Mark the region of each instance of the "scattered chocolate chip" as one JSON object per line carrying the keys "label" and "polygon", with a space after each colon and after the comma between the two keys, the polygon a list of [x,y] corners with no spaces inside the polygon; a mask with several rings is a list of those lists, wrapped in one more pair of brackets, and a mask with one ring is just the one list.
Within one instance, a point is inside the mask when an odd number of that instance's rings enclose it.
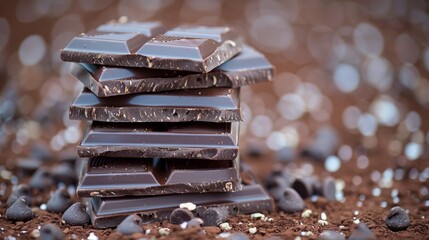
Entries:
{"label": "scattered chocolate chip", "polygon": [[44,144],[39,142],[40,143],[37,143],[33,144],[31,151],[31,156],[37,159],[44,161],[50,161],[53,159],[53,155],[49,148],[49,147]]}
{"label": "scattered chocolate chip", "polygon": [[18,168],[17,175],[20,178],[22,178],[30,176],[40,167],[41,163],[41,162],[39,159],[35,158],[19,158],[16,163],[16,167]]}
{"label": "scattered chocolate chip", "polygon": [[355,229],[352,233],[349,238],[349,240],[375,240],[376,238],[372,231],[368,228],[366,224],[361,222],[361,223],[358,224]]}
{"label": "scattered chocolate chip", "polygon": [[52,169],[52,174],[56,182],[59,182],[69,185],[73,184],[77,182],[77,178],[74,171],[72,164],[68,163],[63,163],[56,166]]}
{"label": "scattered chocolate chip", "polygon": [[253,157],[261,157],[266,151],[264,144],[257,142],[249,142],[246,147],[246,155]]}
{"label": "scattered chocolate chip", "polygon": [[29,204],[31,201],[30,189],[29,189],[28,185],[22,184],[20,184],[14,188],[12,193],[10,195],[7,200],[7,205],[10,206],[19,198],[22,197],[24,197]]}
{"label": "scattered chocolate chip", "polygon": [[193,218],[194,218],[194,214],[190,211],[188,209],[182,208],[176,208],[175,211],[174,209],[170,215],[170,223],[175,224],[181,224],[181,223],[189,221]]}
{"label": "scattered chocolate chip", "polygon": [[276,156],[277,161],[285,163],[294,161],[296,158],[296,156],[295,149],[291,147],[286,146],[281,149],[277,151]]}
{"label": "scattered chocolate chip", "polygon": [[332,230],[325,230],[319,235],[318,240],[344,240],[346,239],[344,235],[340,232]]}
{"label": "scattered chocolate chip", "polygon": [[203,226],[204,222],[201,218],[192,218],[189,222],[188,220],[187,227],[187,228],[194,227],[201,227],[202,224]]}
{"label": "scattered chocolate chip", "polygon": [[313,179],[310,177],[303,177],[301,178],[296,178],[294,182],[292,183],[291,187],[304,199],[305,199],[312,196],[313,194]]}
{"label": "scattered chocolate chip", "polygon": [[249,238],[246,234],[239,232],[235,233],[234,233],[230,235],[227,239],[230,240],[249,240]]}
{"label": "scattered chocolate chip", "polygon": [[385,220],[385,223],[391,231],[398,231],[407,229],[410,225],[410,220],[406,210],[398,206],[391,208]]}
{"label": "scattered chocolate chip", "polygon": [[34,215],[31,209],[28,205],[28,203],[25,197],[21,197],[17,200],[7,209],[6,214],[6,218],[10,221],[16,222],[19,221],[26,221],[30,220],[34,218]]}
{"label": "scattered chocolate chip", "polygon": [[85,207],[82,203],[78,202],[70,206],[64,213],[62,217],[65,223],[75,226],[82,226],[90,222],[90,218],[86,211],[85,212]]}
{"label": "scattered chocolate chip", "polygon": [[46,210],[50,212],[62,213],[72,204],[70,200],[70,196],[65,188],[58,188],[54,193],[48,201]]}
{"label": "scattered chocolate chip", "polygon": [[41,167],[35,172],[30,180],[29,184],[30,188],[35,189],[44,190],[50,188],[54,183],[53,179],[50,173],[45,168]]}
{"label": "scattered chocolate chip", "polygon": [[290,188],[285,188],[281,197],[279,198],[278,203],[278,207],[283,211],[287,213],[293,213],[298,212],[303,210],[305,206],[305,204],[302,198],[301,197],[294,189]]}
{"label": "scattered chocolate chip", "polygon": [[64,236],[62,232],[57,225],[53,224],[45,224],[40,230],[40,239],[43,240],[60,240],[64,239]]}
{"label": "scattered chocolate chip", "polygon": [[329,201],[335,201],[336,199],[336,188],[335,179],[331,177],[326,177],[322,183],[321,194],[322,195]]}
{"label": "scattered chocolate chip", "polygon": [[142,221],[141,217],[137,215],[130,215],[121,222],[117,227],[116,231],[122,234],[127,235],[131,235],[135,233],[140,233],[143,231],[141,227]]}
{"label": "scattered chocolate chip", "polygon": [[227,208],[221,207],[210,207],[212,208],[207,208],[202,215],[202,217],[205,226],[217,226],[226,220],[228,216],[228,212]]}
{"label": "scattered chocolate chip", "polygon": [[283,193],[283,189],[287,187],[289,187],[288,186],[285,180],[282,176],[274,175],[272,175],[267,179],[266,183],[266,187],[271,195],[272,195],[275,200],[279,199]]}

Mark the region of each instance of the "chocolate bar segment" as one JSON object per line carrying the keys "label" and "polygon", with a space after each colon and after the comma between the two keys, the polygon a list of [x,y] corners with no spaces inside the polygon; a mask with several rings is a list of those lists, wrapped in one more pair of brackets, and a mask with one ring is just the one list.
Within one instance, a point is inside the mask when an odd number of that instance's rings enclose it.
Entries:
{"label": "chocolate bar segment", "polygon": [[241,190],[241,186],[239,173],[238,158],[234,160],[224,160],[214,161],[206,160],[168,159],[152,158],[154,159],[134,158],[129,158],[125,159],[117,158],[98,157],[88,159],[86,166],[83,170],[77,191],[77,196],[82,197],[109,196],[113,197],[134,195],[132,196],[155,195],[214,192],[225,192]]}
{"label": "chocolate bar segment", "polygon": [[217,88],[211,88],[209,89],[201,89],[174,91],[156,93],[138,94],[111,97],[107,98],[99,98],[90,91],[86,89],[80,94],[70,108],[69,115],[70,119],[81,120],[87,120],[109,122],[182,122],[191,121],[222,122],[241,121],[239,102],[239,89]]}
{"label": "chocolate bar segment", "polygon": [[[63,61],[80,62],[94,64],[117,66],[134,67],[139,67],[196,72],[208,72],[225,62],[240,52],[243,48],[243,44],[240,38],[232,32],[230,28],[224,27],[183,27],[177,28],[160,35],[152,35],[161,31],[139,31],[135,32],[136,25],[146,25],[143,23],[133,23],[133,25],[127,24],[116,24],[113,26],[101,26],[98,30],[106,31],[111,30],[116,33],[105,33],[83,34],[72,39],[68,46],[61,51],[61,57]],[[125,33],[128,31],[134,31],[130,33]]]}
{"label": "chocolate bar segment", "polygon": [[153,69],[128,68],[100,66],[88,64],[75,64],[71,71],[73,75],[95,94],[100,97],[105,97],[145,92],[156,92],[187,89],[218,87],[228,87],[235,88],[260,82],[273,80],[274,68],[262,54],[250,47],[245,46],[242,52],[225,63],[208,73],[199,73],[179,71],[173,71]]}
{"label": "chocolate bar segment", "polygon": [[191,202],[197,205],[195,212],[196,217],[200,216],[205,209],[211,207],[226,207],[230,215],[247,214],[266,211],[274,211],[274,205],[273,201],[259,184],[244,186],[241,191],[234,192],[212,193],[196,193],[172,195],[153,196],[147,197],[95,198],[88,199],[87,203],[94,228],[107,228],[116,226],[126,217],[131,214],[137,214],[141,216],[146,223],[156,221],[161,221],[167,219],[172,211],[179,206],[180,203]]}
{"label": "chocolate bar segment", "polygon": [[155,21],[153,22],[143,22],[133,21],[122,23],[116,21],[112,21],[105,24],[99,26],[96,30],[98,32],[121,33],[138,33],[150,38],[151,37],[156,36],[165,32],[168,29],[160,23],[162,22]]}
{"label": "chocolate bar segment", "polygon": [[232,160],[236,158],[238,154],[238,133],[239,123],[182,122],[178,123],[113,123],[94,122],[89,125],[81,143],[77,149],[79,156],[84,157],[95,157],[100,156],[132,158],[176,158],[195,159],[218,160]]}

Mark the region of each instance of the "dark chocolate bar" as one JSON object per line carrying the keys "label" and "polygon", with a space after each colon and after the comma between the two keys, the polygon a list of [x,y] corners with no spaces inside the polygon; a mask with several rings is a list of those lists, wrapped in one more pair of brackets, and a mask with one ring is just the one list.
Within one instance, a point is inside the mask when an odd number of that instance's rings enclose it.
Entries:
{"label": "dark chocolate bar", "polygon": [[150,22],[142,22],[134,21],[126,22],[122,23],[117,21],[111,21],[107,23],[99,26],[96,30],[98,32],[121,33],[138,33],[150,38],[166,32],[167,28],[163,26],[161,22],[156,21]]}
{"label": "dark chocolate bar", "polygon": [[113,123],[94,122],[89,125],[81,143],[77,149],[79,156],[84,157],[95,157],[100,156],[133,158],[176,158],[195,159],[218,160],[232,160],[236,158],[238,153],[238,137],[239,123],[182,122],[178,123]]}
{"label": "dark chocolate bar", "polygon": [[236,191],[241,190],[241,183],[239,174],[238,157],[234,160],[222,160],[214,161],[206,160],[168,159],[152,158],[154,159],[134,158],[121,159],[117,158],[98,157],[88,159],[81,176],[77,190],[77,195],[80,197],[110,196],[108,197],[128,196],[159,195],[183,193],[224,192]]}
{"label": "dark chocolate bar", "polygon": [[132,214],[136,214],[140,215],[145,223],[168,219],[170,213],[182,203],[191,202],[198,206],[194,213],[199,218],[206,208],[213,207],[226,207],[230,215],[247,214],[266,211],[274,211],[274,202],[259,184],[253,185],[244,186],[241,191],[234,192],[212,193],[197,193],[169,195],[142,197],[101,198],[92,198],[86,200],[92,223],[95,228],[107,228],[116,226],[126,217]]}
{"label": "dark chocolate bar", "polygon": [[218,87],[230,87],[235,88],[260,82],[273,80],[274,68],[262,54],[250,47],[245,46],[241,53],[212,71],[208,73],[201,73],[165,70],[115,67],[100,66],[82,63],[73,65],[71,73],[97,96],[104,97],[144,92],[156,92],[187,89]]}
{"label": "dark chocolate bar", "polygon": [[166,32],[160,35],[151,35],[159,32],[157,31],[134,31],[135,27],[130,27],[125,24],[117,24],[113,26],[101,27],[97,30],[111,30],[115,32],[97,32],[90,34],[82,34],[74,38],[61,52],[61,57],[63,61],[80,62],[104,65],[132,67],[142,67],[160,69],[201,72],[208,72],[225,62],[237,54],[242,51],[243,45],[241,39],[227,27],[179,27]]}
{"label": "dark chocolate bar", "polygon": [[190,121],[223,122],[240,121],[241,117],[239,103],[239,89],[217,88],[212,88],[208,89],[199,89],[140,94],[127,95],[104,98],[99,98],[90,91],[86,89],[80,94],[70,108],[69,117],[75,120],[88,120],[110,122],[173,122]]}

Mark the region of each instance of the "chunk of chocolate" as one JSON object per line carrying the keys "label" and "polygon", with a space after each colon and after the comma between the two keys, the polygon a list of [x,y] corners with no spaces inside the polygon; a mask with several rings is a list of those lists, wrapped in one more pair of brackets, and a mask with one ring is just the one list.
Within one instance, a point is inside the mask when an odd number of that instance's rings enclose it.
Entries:
{"label": "chunk of chocolate", "polygon": [[198,89],[145,94],[137,94],[111,97],[107,98],[99,98],[90,91],[86,89],[80,94],[70,108],[69,117],[75,120],[88,120],[108,122],[170,122],[193,121],[222,122],[241,121],[239,101],[239,89],[217,88],[211,88],[209,89]]}
{"label": "chunk of chocolate", "polygon": [[164,33],[167,29],[162,23],[158,21],[148,22],[142,22],[134,21],[126,22],[122,23],[117,21],[111,21],[107,23],[99,26],[96,30],[98,32],[124,33],[138,33],[143,35],[149,38]]}
{"label": "chunk of chocolate", "polygon": [[108,157],[171,158],[201,159],[212,160],[232,160],[236,158],[238,153],[238,131],[239,123],[220,123],[198,122],[164,123],[111,123],[93,122],[88,128],[82,141],[78,148],[78,154],[83,157],[110,156]]}
{"label": "chunk of chocolate", "polygon": [[104,97],[145,92],[158,92],[185,89],[189,89],[217,87],[228,87],[235,88],[260,82],[273,80],[274,68],[262,54],[250,47],[245,46],[243,52],[233,58],[212,71],[208,73],[200,73],[166,70],[99,66],[88,64],[75,64],[71,71],[72,74],[97,96]]}
{"label": "chunk of chocolate", "polygon": [[[227,27],[179,27],[158,35],[159,31],[150,31],[147,29],[154,29],[148,24],[135,22],[132,24],[143,26],[149,25],[148,28],[132,26],[128,23],[122,24],[118,23],[113,26],[101,26],[96,30],[115,32],[97,32],[89,34],[82,34],[74,38],[61,52],[61,57],[63,61],[80,62],[104,65],[134,67],[140,67],[173,70],[199,72],[208,72],[225,62],[237,54],[242,51],[243,45],[241,39]],[[136,28],[141,29],[136,32]]]}
{"label": "chunk of chocolate", "polygon": [[[105,228],[117,226],[124,218],[131,214],[137,214],[142,217],[144,223],[156,221],[160,221],[168,219],[172,211],[177,208],[180,203],[187,202],[192,202],[197,205],[197,208],[206,209],[212,207],[226,207],[230,215],[244,214],[248,214],[256,212],[269,211],[273,211],[274,205],[273,201],[264,190],[262,186],[255,184],[256,185],[243,186],[243,190],[238,192],[208,193],[195,193],[172,195],[137,197],[101,198],[95,198],[87,199],[87,202],[91,216],[93,226],[97,228]],[[195,211],[198,213],[203,211]]]}
{"label": "chunk of chocolate", "polygon": [[235,160],[219,160],[215,161],[207,160],[165,159],[153,158],[155,159],[129,158],[125,159],[115,158],[98,157],[89,159],[78,186],[77,193],[78,197],[101,196],[119,196],[132,195],[136,196],[151,195],[158,195],[180,193],[189,193],[194,192],[198,193],[209,192],[228,192],[241,190],[238,162],[238,158]]}
{"label": "chunk of chocolate", "polygon": [[169,220],[170,218],[170,223],[175,224],[182,224],[183,222],[187,222],[194,218],[194,215],[190,210],[181,208],[176,208],[176,209],[172,211]]}

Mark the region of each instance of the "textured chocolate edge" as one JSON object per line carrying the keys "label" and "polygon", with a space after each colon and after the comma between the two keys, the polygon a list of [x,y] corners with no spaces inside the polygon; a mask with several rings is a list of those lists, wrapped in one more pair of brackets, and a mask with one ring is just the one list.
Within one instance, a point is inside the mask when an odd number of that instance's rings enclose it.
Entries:
{"label": "textured chocolate edge", "polygon": [[[135,178],[142,174],[136,173],[88,173],[88,161],[87,159],[82,171],[76,193],[78,197],[109,197],[132,196],[143,196],[162,195],[175,194],[194,193],[217,192],[234,192],[242,189],[240,172],[238,163],[239,159],[238,157],[233,161],[233,166],[228,168],[222,169],[218,168],[201,170],[208,176],[217,176],[225,174],[235,177],[211,182],[204,182],[202,178],[200,182],[172,183],[161,185],[148,185],[143,182],[139,183],[131,183],[127,184],[117,180],[124,179]],[[99,179],[100,184],[91,186],[83,184],[87,181],[92,182],[90,181]],[[106,178],[111,178],[116,180],[121,183],[113,184],[102,180]],[[185,169],[180,169],[175,173],[174,171],[170,174],[178,174]],[[195,181],[199,181],[199,179],[195,179]],[[124,159],[118,159],[119,161]]]}
{"label": "textured chocolate edge", "polygon": [[102,82],[96,80],[86,71],[76,64],[74,65],[71,72],[74,77],[80,81],[96,95],[99,97],[106,97],[148,92],[157,92],[178,90],[187,89],[195,89],[217,87],[226,87],[235,88],[260,82],[271,81],[274,75],[274,68],[261,69],[244,71],[230,72],[224,72],[215,70],[208,73],[198,73],[176,78],[151,78],[127,80],[106,80]]}
{"label": "textured chocolate edge", "polygon": [[[107,228],[116,226],[126,217],[131,214],[139,214],[143,219],[144,223],[159,221],[162,221],[168,219],[171,212],[173,210],[179,206],[181,199],[177,199],[177,206],[166,208],[159,207],[159,209],[148,211],[125,211],[121,213],[114,213],[99,215],[97,213],[103,203],[100,202],[100,199],[94,198],[96,199],[86,199],[87,209],[88,213],[90,214],[92,223],[95,228]],[[274,211],[274,203],[272,199],[265,191],[261,185],[257,184],[249,186],[243,186],[243,191],[251,188],[260,192],[261,199],[254,201],[243,199],[239,202],[214,203],[206,204],[200,204],[194,201],[197,206],[196,213],[197,216],[207,208],[212,207],[226,207],[230,215],[247,214],[258,212],[263,212],[267,211],[270,212]],[[191,194],[192,198],[198,199],[198,194]],[[167,196],[171,198],[176,196]],[[159,202],[162,202],[161,198]]]}
{"label": "textured chocolate edge", "polygon": [[[112,108],[107,112],[104,107],[79,107],[70,105],[69,118],[72,120],[85,120],[92,121],[115,122],[171,122],[194,121],[217,122],[224,122],[241,121],[242,119],[240,109],[232,110],[221,110],[209,108],[203,109],[188,108],[154,107],[134,107]],[[139,118],[135,118],[137,115]]]}

